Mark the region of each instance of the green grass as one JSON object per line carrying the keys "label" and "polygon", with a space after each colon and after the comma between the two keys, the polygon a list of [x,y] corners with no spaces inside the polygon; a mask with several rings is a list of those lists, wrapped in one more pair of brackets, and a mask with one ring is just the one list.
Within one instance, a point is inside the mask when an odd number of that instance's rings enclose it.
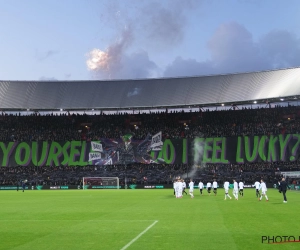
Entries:
{"label": "green grass", "polygon": [[[25,191],[24,193],[15,191],[0,191],[0,249],[20,249],[24,250],[47,249],[95,249],[120,250],[143,232],[143,234],[126,248],[130,250],[155,249],[173,250],[198,249],[300,249],[300,243],[270,244],[261,244],[262,235],[271,236],[300,236],[299,226],[300,193],[288,191],[288,204],[283,203],[282,195],[275,190],[268,190],[269,202],[264,200],[260,202],[255,198],[255,189],[245,189],[245,196],[237,201],[233,199],[224,201],[224,190],[219,188],[217,196],[199,195],[199,191],[195,189],[195,199],[185,196],[181,199],[174,199],[173,190],[163,189],[159,190],[72,190]],[[146,232],[143,231],[152,225]]]}

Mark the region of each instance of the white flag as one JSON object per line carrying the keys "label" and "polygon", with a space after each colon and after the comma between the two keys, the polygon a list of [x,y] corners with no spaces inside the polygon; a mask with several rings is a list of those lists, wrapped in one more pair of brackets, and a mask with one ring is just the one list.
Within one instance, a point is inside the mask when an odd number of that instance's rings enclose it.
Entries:
{"label": "white flag", "polygon": [[89,161],[91,161],[101,159],[101,153],[95,152],[96,153],[91,152],[90,154],[89,152]]}
{"label": "white flag", "polygon": [[91,142],[92,150],[95,151],[99,152],[103,152],[102,144],[100,143],[95,142]]}
{"label": "white flag", "polygon": [[152,137],[151,144],[150,146],[151,150],[155,151],[159,151],[161,150],[163,145],[162,138],[162,132],[160,132],[158,133],[153,136]]}

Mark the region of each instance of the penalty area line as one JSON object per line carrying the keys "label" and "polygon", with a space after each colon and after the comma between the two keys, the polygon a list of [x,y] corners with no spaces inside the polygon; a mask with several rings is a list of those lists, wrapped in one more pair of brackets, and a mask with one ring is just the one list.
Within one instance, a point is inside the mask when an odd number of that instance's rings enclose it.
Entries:
{"label": "penalty area line", "polygon": [[121,250],[125,250],[126,249],[131,245],[137,240],[150,229],[159,221],[157,220],[149,226],[142,232],[132,240],[126,245],[122,248],[121,249]]}

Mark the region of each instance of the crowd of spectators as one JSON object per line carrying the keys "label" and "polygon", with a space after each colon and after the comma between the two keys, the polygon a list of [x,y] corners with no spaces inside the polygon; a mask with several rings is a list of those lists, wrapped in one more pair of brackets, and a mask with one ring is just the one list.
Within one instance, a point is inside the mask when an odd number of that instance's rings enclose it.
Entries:
{"label": "crowd of spectators", "polygon": [[231,181],[235,179],[244,181],[248,185],[262,178],[268,183],[275,183],[279,180],[275,173],[282,171],[295,171],[299,170],[299,162],[278,162],[268,163],[262,162],[256,163],[234,164],[207,164],[200,167],[186,164],[174,165],[176,164],[151,164],[147,165],[143,164],[122,165],[88,166],[77,166],[39,167],[35,166],[29,167],[0,167],[0,185],[15,185],[21,180],[28,180],[31,185],[82,185],[82,177],[119,177],[121,186],[125,184],[125,178],[127,184],[148,184],[171,184],[175,178],[179,176],[186,179],[193,178],[197,184],[201,179],[205,183],[216,179],[222,185],[226,180]]}
{"label": "crowd of spectators", "polygon": [[[41,115],[37,113],[29,116],[0,114],[0,142],[17,141],[60,141],[83,140],[90,141],[102,138],[119,138],[123,135],[129,133],[133,134],[133,139],[143,139],[162,130],[163,138],[181,138],[212,137],[248,135],[264,135],[277,134],[300,133],[300,107],[296,106],[253,109],[235,109],[224,111],[205,111],[201,109],[197,112],[169,112],[145,114],[130,114],[126,113],[114,115],[99,114],[95,115],[82,115],[66,113],[59,115]],[[80,185],[84,176],[120,177],[121,183],[127,182],[136,184],[155,183],[171,184],[173,179],[177,176],[192,177],[197,181],[201,179],[207,181],[216,178],[221,183],[227,179],[238,178],[251,183],[262,177],[268,182],[274,182],[275,172],[286,170],[291,171],[299,170],[299,163],[295,162],[250,163],[235,165],[208,164],[201,167],[197,167],[190,165],[170,165],[154,164],[146,165],[136,164],[126,166],[122,165],[73,167],[69,166],[48,167],[0,167],[0,185],[12,185],[23,179],[28,179],[33,185]]]}
{"label": "crowd of spectators", "polygon": [[296,106],[285,107],[250,109],[243,108],[240,110],[214,111],[204,111],[200,108],[198,112],[171,112],[144,114],[131,114],[125,113],[114,115],[108,115],[102,114],[94,115],[62,113],[61,115],[39,115],[38,113],[28,116],[0,114],[0,141],[42,141],[46,140],[57,141],[84,140],[97,140],[100,138],[119,138],[123,135],[129,133],[133,133],[133,139],[145,139],[148,134],[153,135],[162,130],[163,138],[184,138],[207,137],[240,136],[238,135],[262,135],[296,133],[300,133],[300,107]]}

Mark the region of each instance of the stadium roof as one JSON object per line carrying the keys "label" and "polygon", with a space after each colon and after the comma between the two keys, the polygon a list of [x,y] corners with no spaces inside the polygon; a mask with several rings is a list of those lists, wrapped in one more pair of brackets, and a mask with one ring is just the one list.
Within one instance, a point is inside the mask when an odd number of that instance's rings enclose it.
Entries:
{"label": "stadium roof", "polygon": [[138,108],[183,107],[188,106],[208,106],[224,104],[241,104],[252,103],[254,100],[258,102],[277,101],[281,98],[297,99],[300,94],[300,68],[286,69],[258,72],[236,74],[190,77],[131,80],[84,81],[0,81],[0,110],[58,110],[62,109],[67,110],[115,109]]}

